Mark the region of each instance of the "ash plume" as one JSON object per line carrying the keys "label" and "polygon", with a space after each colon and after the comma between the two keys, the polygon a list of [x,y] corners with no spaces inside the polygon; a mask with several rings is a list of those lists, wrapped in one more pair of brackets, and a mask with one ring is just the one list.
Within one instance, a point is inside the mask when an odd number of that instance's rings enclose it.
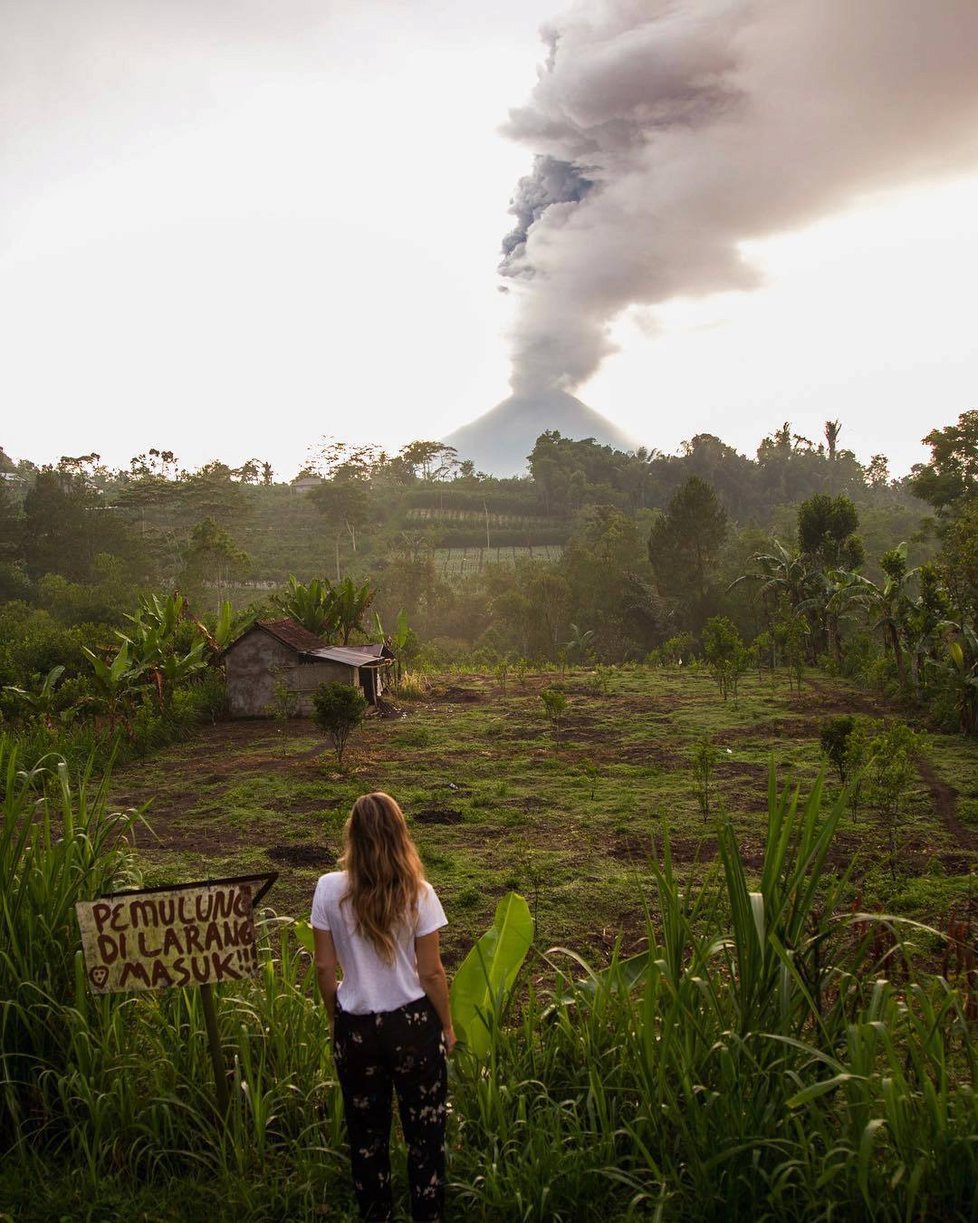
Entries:
{"label": "ash plume", "polygon": [[542,32],[550,50],[528,104],[511,112],[505,131],[537,154],[532,174],[519,183],[512,207],[518,226],[505,238],[500,270],[520,297],[512,343],[514,391],[526,393],[551,387],[571,388],[586,380],[613,349],[607,327],[629,304],[654,306],[671,298],[755,287],[759,277],[741,255],[740,242],[801,227],[850,204],[861,194],[959,173],[978,164],[978,2],[970,0],[587,0]]}
{"label": "ash plume", "polygon": [[520,179],[509,210],[517,219],[516,227],[503,238],[503,265],[507,275],[521,276],[533,271],[528,265],[520,266],[530,228],[554,204],[575,204],[580,202],[595,184],[585,176],[579,166],[551,157],[538,155],[534,160],[533,173]]}

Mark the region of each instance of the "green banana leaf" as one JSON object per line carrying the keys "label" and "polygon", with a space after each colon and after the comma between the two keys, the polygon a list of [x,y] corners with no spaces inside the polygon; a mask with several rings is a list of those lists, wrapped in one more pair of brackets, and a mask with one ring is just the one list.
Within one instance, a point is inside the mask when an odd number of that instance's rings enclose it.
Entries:
{"label": "green banana leaf", "polygon": [[469,1051],[479,1057],[487,1056],[491,1043],[491,1030],[501,1014],[506,1000],[533,941],[533,922],[526,900],[512,891],[502,898],[497,907],[494,924],[476,943],[456,973],[451,990],[451,1008],[456,1035]]}
{"label": "green banana leaf", "polygon": [[314,953],[314,939],[313,930],[310,923],[307,919],[296,919],[293,923],[293,931],[300,946],[311,955]]}
{"label": "green banana leaf", "polygon": [[544,1018],[549,1018],[560,1008],[579,1002],[591,1002],[602,993],[615,994],[623,990],[627,993],[644,985],[651,962],[650,952],[646,951],[625,959],[615,958],[610,967],[597,971],[593,970],[577,953],[561,946],[547,951],[547,959],[556,953],[565,954],[583,969],[583,975],[561,990],[543,1013]]}

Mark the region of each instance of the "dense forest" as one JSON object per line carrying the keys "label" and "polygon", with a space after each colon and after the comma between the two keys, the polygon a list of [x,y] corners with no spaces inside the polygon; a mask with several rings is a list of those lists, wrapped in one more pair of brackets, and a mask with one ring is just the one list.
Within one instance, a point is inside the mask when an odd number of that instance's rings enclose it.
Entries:
{"label": "dense forest", "polygon": [[[133,458],[127,470],[108,470],[95,453],[41,467],[0,454],[0,683],[30,690],[59,665],[65,704],[83,694],[92,677],[83,649],[116,647],[142,596],[179,592],[200,622],[231,602],[235,623],[270,613],[289,579],[370,582],[373,612],[388,626],[403,609],[423,658],[438,665],[466,657],[485,664],[522,658],[553,662],[575,650],[603,662],[641,660],[658,651],[697,650],[707,621],[722,616],[771,663],[799,649],[807,659],[921,695],[944,665],[972,679],[978,513],[974,480],[978,413],[968,412],[954,425],[928,434],[933,461],[894,481],[881,453],[864,466],[840,443],[841,423],[826,421],[824,441],[797,436],[788,423],[762,439],[752,459],[709,434],[693,437],[678,454],[628,453],[546,432],[536,441],[525,478],[496,480],[437,442],[415,441],[393,456],[376,447],[324,442],[295,479],[280,483],[268,463],[256,458],[236,469],[216,460],[194,471],[183,470],[173,451],[152,449]],[[14,715],[16,701],[7,691],[3,712]]]}

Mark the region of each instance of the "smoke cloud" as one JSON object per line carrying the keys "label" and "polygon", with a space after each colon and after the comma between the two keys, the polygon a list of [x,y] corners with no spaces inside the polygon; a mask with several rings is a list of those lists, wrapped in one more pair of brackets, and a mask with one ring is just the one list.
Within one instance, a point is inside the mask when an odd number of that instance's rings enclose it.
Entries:
{"label": "smoke cloud", "polygon": [[509,212],[517,218],[517,226],[503,238],[503,264],[507,275],[524,276],[532,274],[532,267],[523,259],[529,229],[555,204],[578,204],[595,184],[585,177],[578,166],[551,157],[537,155],[534,160],[533,173],[520,179]]}
{"label": "smoke cloud", "polygon": [[626,306],[756,286],[757,274],[740,254],[740,242],[800,227],[842,208],[864,193],[961,172],[978,164],[978,4],[973,0],[649,0],[586,0],[542,33],[550,52],[528,104],[511,112],[505,131],[537,154],[532,174],[520,181],[512,207],[518,225],[504,240],[501,272],[520,294],[513,343],[513,387],[519,393],[574,386],[592,374],[612,350],[608,325]]}

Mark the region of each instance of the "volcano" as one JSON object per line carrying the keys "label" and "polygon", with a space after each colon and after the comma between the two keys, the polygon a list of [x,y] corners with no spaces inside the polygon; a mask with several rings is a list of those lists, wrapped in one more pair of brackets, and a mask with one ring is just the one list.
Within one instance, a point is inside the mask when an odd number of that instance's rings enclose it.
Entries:
{"label": "volcano", "polygon": [[470,423],[461,427],[443,439],[444,443],[455,448],[461,460],[471,459],[479,470],[499,477],[524,474],[528,457],[539,435],[548,430],[558,431],[563,437],[577,439],[593,438],[597,442],[624,451],[635,451],[637,443],[602,415],[565,391],[553,389],[542,393],[513,395]]}

